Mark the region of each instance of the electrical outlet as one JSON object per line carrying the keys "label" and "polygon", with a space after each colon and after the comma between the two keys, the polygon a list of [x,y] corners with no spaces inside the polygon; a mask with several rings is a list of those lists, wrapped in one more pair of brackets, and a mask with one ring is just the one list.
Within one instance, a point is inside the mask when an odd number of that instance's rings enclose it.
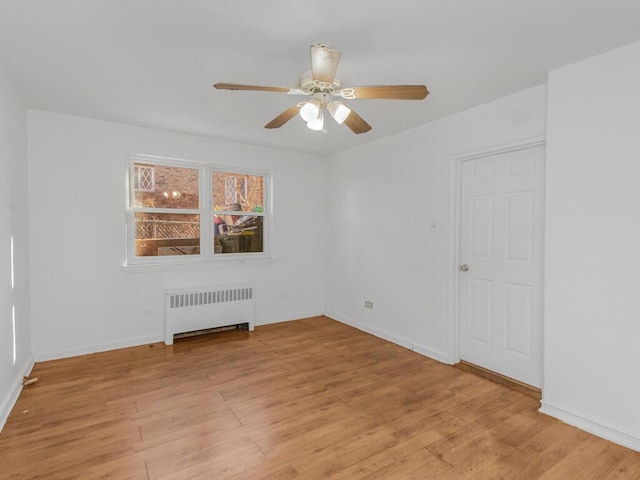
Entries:
{"label": "electrical outlet", "polygon": [[365,308],[373,309],[373,303],[374,302],[366,300],[364,304]]}

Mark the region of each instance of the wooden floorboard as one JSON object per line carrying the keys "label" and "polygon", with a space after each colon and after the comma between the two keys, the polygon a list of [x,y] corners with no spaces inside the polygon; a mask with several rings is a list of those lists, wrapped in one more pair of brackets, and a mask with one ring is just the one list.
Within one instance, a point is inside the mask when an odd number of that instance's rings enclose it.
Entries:
{"label": "wooden floorboard", "polygon": [[40,380],[24,389],[0,436],[0,479],[228,479],[232,480],[283,479],[522,479],[640,479],[640,454],[593,436],[537,412],[539,400],[527,394],[451,366],[445,365],[322,316],[303,320],[259,327],[253,332],[237,330],[175,340],[174,346],[156,344],[39,363],[31,374]]}

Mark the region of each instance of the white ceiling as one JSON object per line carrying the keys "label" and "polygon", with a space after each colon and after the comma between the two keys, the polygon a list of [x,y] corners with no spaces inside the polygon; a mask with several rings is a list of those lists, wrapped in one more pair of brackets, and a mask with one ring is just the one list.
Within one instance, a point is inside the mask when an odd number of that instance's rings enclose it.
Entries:
{"label": "white ceiling", "polygon": [[[364,0],[324,0],[319,2],[287,0],[0,0],[0,62],[32,108],[319,154],[329,154],[372,141],[545,82],[549,70],[640,40],[640,0],[398,0],[387,2]],[[278,130],[263,129],[264,124],[302,98],[279,93],[223,91],[213,89],[215,81],[289,87],[296,85],[299,74],[309,69],[309,44],[329,43],[343,53],[338,75],[344,86],[392,84],[426,84],[431,94],[423,101],[381,100],[357,100],[349,102],[374,129],[360,136],[328,119],[326,133],[309,131],[302,120],[296,117]]]}

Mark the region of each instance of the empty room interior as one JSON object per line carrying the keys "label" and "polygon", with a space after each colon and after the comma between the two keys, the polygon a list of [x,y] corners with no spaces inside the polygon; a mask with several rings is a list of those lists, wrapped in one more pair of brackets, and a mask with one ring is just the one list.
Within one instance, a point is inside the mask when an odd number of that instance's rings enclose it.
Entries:
{"label": "empty room interior", "polygon": [[536,0],[354,2],[110,0],[0,1],[0,479],[314,479],[638,479],[640,473],[640,2],[621,0]]}

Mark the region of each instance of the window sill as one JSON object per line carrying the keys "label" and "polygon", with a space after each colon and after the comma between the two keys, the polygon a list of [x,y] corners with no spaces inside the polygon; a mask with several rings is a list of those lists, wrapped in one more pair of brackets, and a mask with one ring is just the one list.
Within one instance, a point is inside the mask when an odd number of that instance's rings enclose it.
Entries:
{"label": "window sill", "polygon": [[176,271],[209,269],[221,266],[221,267],[254,266],[267,265],[276,263],[276,259],[272,257],[244,258],[235,257],[233,258],[211,259],[206,260],[200,259],[193,261],[176,261],[159,263],[153,262],[144,262],[129,264],[125,264],[121,266],[123,273],[141,273],[165,271]]}

